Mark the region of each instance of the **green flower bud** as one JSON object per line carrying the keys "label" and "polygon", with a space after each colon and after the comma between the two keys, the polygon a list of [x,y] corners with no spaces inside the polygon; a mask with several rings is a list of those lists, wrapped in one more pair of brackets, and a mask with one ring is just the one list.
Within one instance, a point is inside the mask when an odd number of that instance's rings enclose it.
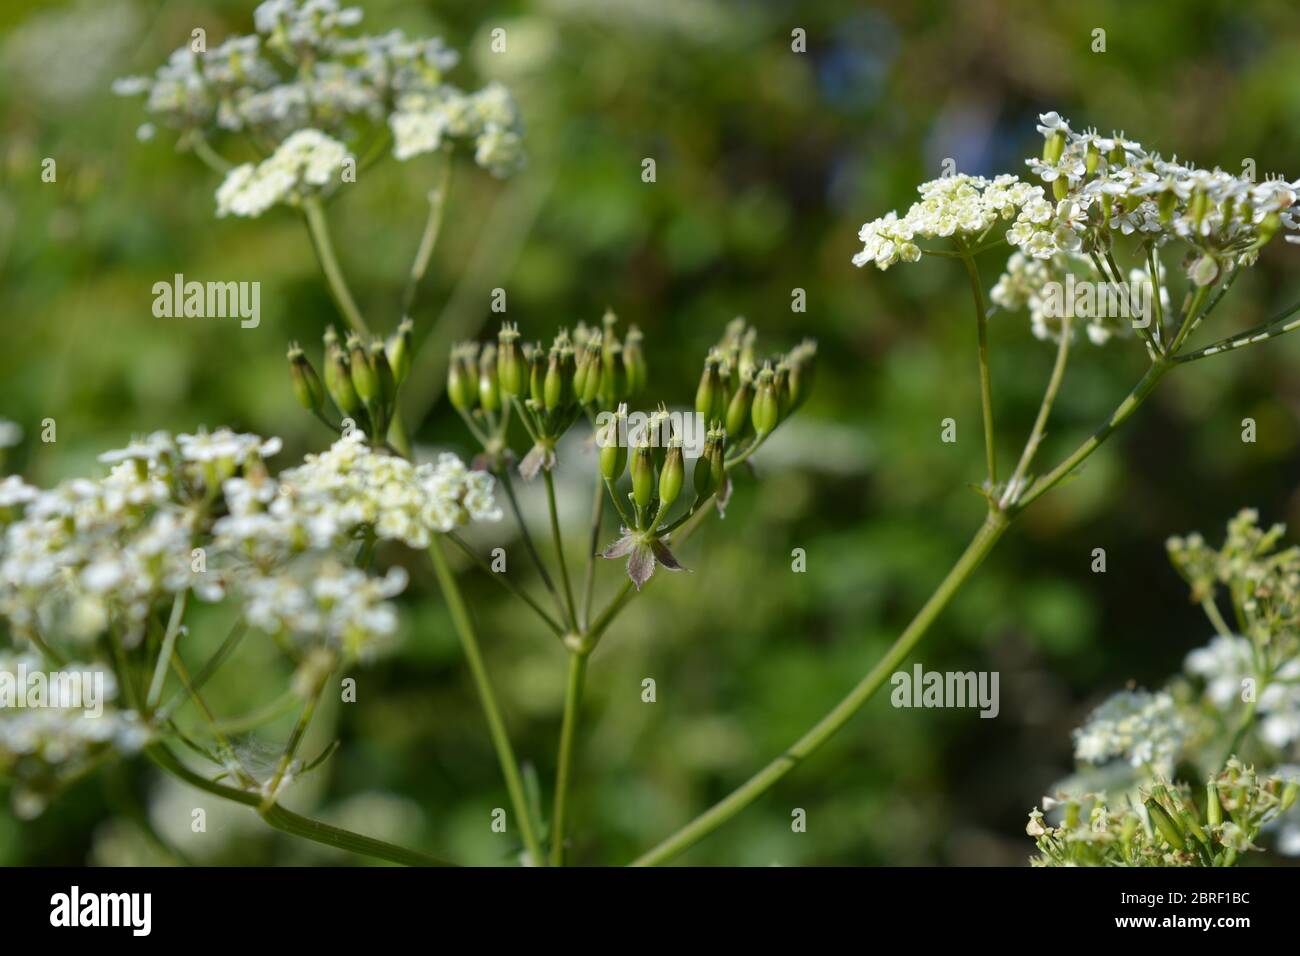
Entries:
{"label": "green flower bud", "polygon": [[783,360],[777,364],[774,377],[774,385],[777,402],[778,414],[778,424],[785,420],[792,408],[792,397],[789,383],[790,371],[789,365]]}
{"label": "green flower bud", "polygon": [[725,420],[726,433],[730,441],[737,443],[743,438],[749,429],[750,419],[750,409],[755,395],[752,377],[742,374],[739,386],[730,401]]}
{"label": "green flower bud", "polygon": [[1163,806],[1153,797],[1149,797],[1145,802],[1148,813],[1154,825],[1169,844],[1179,850],[1185,849],[1186,843],[1184,834]]}
{"label": "green flower bud", "polygon": [[335,342],[326,352],[324,374],[326,391],[342,416],[349,417],[354,416],[362,406],[352,381],[349,360],[341,347]]}
{"label": "green flower bud", "polygon": [[561,336],[551,348],[547,373],[544,382],[544,405],[549,412],[567,406],[574,401],[577,374],[574,364],[574,352],[568,341],[567,336]]}
{"label": "green flower bud", "polygon": [[586,405],[595,402],[599,394],[603,375],[603,367],[601,359],[601,333],[594,332],[589,336],[584,352],[584,358],[577,374],[581,376],[581,386],[578,385],[578,379],[575,375],[575,389],[582,404]]}
{"label": "green flower bud", "polygon": [[497,351],[497,380],[502,399],[507,400],[522,393],[523,385],[523,365],[516,342],[519,334],[516,327],[510,323],[503,323],[498,338],[499,345]]}
{"label": "green flower bud", "polygon": [[629,329],[626,336],[623,349],[623,362],[627,380],[627,389],[628,395],[634,397],[645,387],[647,379],[647,369],[642,346],[643,335],[637,326],[633,325]]}
{"label": "green flower bud", "polygon": [[324,396],[324,388],[317,374],[299,345],[295,342],[290,345],[287,356],[289,361],[292,386],[298,402],[308,411],[319,412],[323,406]]}
{"label": "green flower bud", "polygon": [[618,401],[627,397],[627,381],[622,354],[623,346],[616,340],[606,338],[606,343],[602,351],[602,376],[600,394],[603,403],[611,407]]}
{"label": "green flower bud", "polygon": [[1065,135],[1058,130],[1053,130],[1045,139],[1042,157],[1045,163],[1054,164],[1058,162],[1063,154],[1065,143]]}
{"label": "green flower bud", "polygon": [[529,396],[532,402],[541,407],[545,407],[545,390],[544,386],[547,371],[546,362],[546,356],[539,343],[533,346],[529,354]]}
{"label": "green flower bud", "polygon": [[477,348],[473,343],[459,346],[454,349],[449,363],[447,392],[452,405],[460,412],[468,412],[475,406],[477,397],[477,390],[473,365]]}
{"label": "green flower bud", "polygon": [[628,455],[626,438],[627,405],[620,404],[615,414],[609,418],[598,437],[599,449],[599,466],[602,478],[615,483],[622,476],[626,468]]}
{"label": "green flower bud", "polygon": [[1188,203],[1188,212],[1197,228],[1198,233],[1202,221],[1208,209],[1209,200],[1205,190],[1197,188],[1193,193]]}
{"label": "green flower bud", "polygon": [[724,467],[723,458],[720,448],[725,439],[720,429],[711,428],[706,436],[705,446],[695,463],[693,473],[693,482],[698,501],[704,501],[721,488]]}
{"label": "green flower bud", "polygon": [[771,432],[779,422],[779,407],[775,384],[775,377],[770,366],[766,366],[759,372],[751,413],[751,420],[757,436],[761,438]]}
{"label": "green flower bud", "polygon": [[1217,784],[1212,780],[1207,782],[1206,795],[1207,810],[1206,815],[1208,824],[1212,827],[1219,826],[1223,821],[1223,814],[1219,796]]}
{"label": "green flower bud", "polygon": [[369,355],[360,338],[354,335],[348,338],[349,362],[352,382],[357,395],[365,405],[369,406],[379,398],[380,384]]}
{"label": "green flower bud", "polygon": [[719,361],[716,353],[711,352],[705,363],[704,369],[698,386],[695,398],[695,411],[707,420],[714,416],[718,395],[724,390],[719,373]]}
{"label": "green flower bud", "polygon": [[489,342],[482,350],[479,357],[478,382],[479,401],[484,410],[490,413],[495,413],[501,409],[502,401],[498,380],[496,359],[497,348]]}
{"label": "green flower bud", "polygon": [[674,438],[668,448],[666,459],[660,474],[658,487],[661,504],[661,508],[667,509],[675,502],[680,494],[685,478],[682,443],[679,439]]}
{"label": "green flower bud", "polygon": [[653,497],[655,488],[655,478],[652,451],[648,443],[644,443],[635,449],[632,455],[631,470],[633,499],[637,507],[643,510],[648,508]]}
{"label": "green flower bud", "polygon": [[1058,200],[1063,200],[1068,196],[1069,190],[1068,182],[1064,176],[1059,176],[1052,181],[1052,189],[1054,198]]}
{"label": "green flower bud", "polygon": [[1100,163],[1100,151],[1095,141],[1090,141],[1087,148],[1085,163],[1085,173],[1088,178],[1092,178],[1096,173]]}
{"label": "green flower bud", "polygon": [[409,318],[405,318],[400,322],[395,334],[388,339],[387,346],[387,358],[397,385],[401,385],[410,373],[412,348],[412,333],[413,323]]}
{"label": "green flower bud", "polygon": [[790,392],[790,409],[794,410],[800,407],[806,399],[811,390],[814,376],[817,343],[809,338],[792,350],[788,358],[790,366],[789,388]]}
{"label": "green flower bud", "polygon": [[397,387],[396,378],[388,359],[384,342],[376,338],[371,344],[369,351],[370,364],[374,372],[378,386],[377,391],[377,402],[384,407],[391,406],[396,397]]}

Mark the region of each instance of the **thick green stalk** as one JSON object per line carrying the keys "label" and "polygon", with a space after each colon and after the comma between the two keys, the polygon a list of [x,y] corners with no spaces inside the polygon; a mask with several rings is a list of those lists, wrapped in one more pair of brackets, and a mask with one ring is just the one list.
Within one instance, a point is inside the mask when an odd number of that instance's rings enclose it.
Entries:
{"label": "thick green stalk", "polygon": [[729,820],[769,789],[824,743],[848,722],[905,659],[932,623],[1001,537],[1008,525],[1009,518],[1001,511],[991,511],[970,544],[935,591],[886,654],[840,702],[792,746],[719,803],[636,860],[633,866],[650,866],[666,862]]}
{"label": "thick green stalk", "polygon": [[981,404],[985,445],[988,488],[990,495],[997,483],[996,451],[991,389],[991,375],[989,362],[987,334],[988,311],[977,267],[971,254],[965,253],[962,258],[970,280],[975,305],[978,334],[978,352]]}
{"label": "thick green stalk", "polygon": [[428,550],[432,563],[476,685],[515,815],[518,820],[524,844],[534,864],[540,865],[544,859],[540,843],[534,830],[517,761],[484,663],[472,623],[440,541],[435,540]]}
{"label": "thick green stalk", "polygon": [[323,208],[318,198],[310,197],[303,201],[302,208],[315,251],[333,297],[341,313],[355,332],[368,340],[371,333],[349,289],[334,251]]}
{"label": "thick green stalk", "polygon": [[565,835],[567,800],[573,764],[573,754],[587,662],[587,653],[570,651],[564,710],[558,754],[552,830],[551,865],[561,867],[564,863]]}
{"label": "thick green stalk", "polygon": [[564,594],[567,602],[567,610],[569,626],[574,628],[578,626],[575,600],[566,562],[558,516],[558,509],[554,485],[554,479],[550,470],[543,468],[543,476],[546,489],[552,537],[557,556]]}

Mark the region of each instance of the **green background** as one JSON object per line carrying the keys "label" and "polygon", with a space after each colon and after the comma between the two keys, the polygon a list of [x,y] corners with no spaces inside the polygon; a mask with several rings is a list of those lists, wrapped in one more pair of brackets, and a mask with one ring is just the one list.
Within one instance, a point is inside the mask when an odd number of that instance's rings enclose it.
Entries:
{"label": "green background", "polygon": [[[1039,146],[1034,115],[1056,108],[1076,126],[1122,129],[1151,148],[1208,166],[1300,175],[1300,22],[1287,2],[939,4],[644,2],[434,3],[364,1],[366,30],[442,35],[466,55],[452,78],[468,87],[498,77],[514,89],[526,124],[529,167],[503,183],[460,161],[440,246],[414,312],[417,341],[491,327],[490,289],[507,289],[509,317],[531,339],[612,308],[645,330],[653,401],[690,402],[704,352],[732,316],[745,315],[774,350],[814,335],[822,345],[813,399],[757,463],[761,480],[741,482],[724,522],[711,521],[679,556],[694,573],[654,579],[592,658],[571,820],[576,863],[625,862],[699,812],[792,742],[867,670],[924,600],[981,520],[982,451],[970,296],[959,263],[936,259],[882,273],[852,267],[860,223],[899,207],[952,156],[963,173],[1014,172]],[[1210,632],[1163,556],[1166,536],[1199,528],[1217,542],[1225,519],[1245,505],[1296,523],[1298,337],[1180,370],[1075,480],[1035,505],[942,617],[915,657],[931,670],[999,670],[1002,714],[983,721],[972,711],[894,710],[883,692],[838,737],[750,809],[681,859],[696,864],[1022,864],[1031,854],[1024,814],[1071,765],[1070,731],[1096,702],[1128,681],[1158,686]],[[150,71],[201,25],[212,41],[251,30],[252,3],[101,0],[78,5],[9,0],[0,14],[0,412],[28,433],[6,464],[41,485],[96,469],[95,455],[141,431],[224,425],[285,437],[282,467],[329,437],[294,405],[282,358],[287,340],[301,338],[315,355],[324,323],[337,321],[299,220],[281,208],[252,221],[214,219],[215,178],[166,133],[137,143],[140,104],[108,93],[113,77]],[[292,806],[469,863],[511,862],[518,847],[489,829],[491,810],[507,800],[466,670],[427,562],[396,549],[380,558],[410,567],[400,653],[358,673],[359,703],[332,707],[316,724],[307,751],[338,735],[343,748],[288,800]],[[0,811],[0,863],[166,862],[151,829],[196,863],[351,862],[272,831],[135,761],[79,784],[33,822]],[[428,160],[380,164],[330,210],[340,256],[371,324],[390,329],[433,179]],[[560,645],[475,571],[463,575],[520,756],[536,765],[549,799],[566,664]],[[1142,372],[1146,358],[1132,340],[1077,348],[1041,459],[1057,459],[1097,425]],[[1028,429],[1053,357],[1022,315],[996,317],[990,334],[1004,469]],[[234,319],[155,319],[151,286],[180,272],[188,279],[261,281],[261,327],[244,331]],[[1297,248],[1276,242],[1226,299],[1202,336],[1241,330],[1295,299]],[[274,698],[287,673],[271,642],[253,634],[209,691],[216,710],[235,715]],[[406,397],[425,410],[417,442],[472,454],[463,428],[440,396],[440,339],[427,347]],[[590,457],[573,447],[560,476],[575,555],[589,502]],[[222,635],[224,612],[196,616],[185,654],[196,660]],[[246,742],[250,759],[270,761],[288,728],[281,721]],[[474,540],[516,554],[508,521]],[[997,250],[980,258],[987,289],[1005,258]],[[208,833],[188,833],[192,808],[208,809]],[[957,444],[939,442],[942,418],[958,420]],[[489,52],[492,28],[506,28],[507,53]],[[57,159],[57,183],[40,182],[42,158]],[[600,594],[618,587],[618,570],[601,568]],[[806,549],[807,573],[791,573],[791,549]],[[807,833],[791,833],[792,809],[807,810]],[[43,418],[57,422],[56,443],[38,441]],[[1089,572],[1096,547],[1107,549],[1107,573]],[[793,28],[807,30],[807,53],[791,52]],[[657,182],[641,182],[642,158],[656,159]],[[1239,439],[1246,416],[1259,423],[1255,444]],[[791,312],[793,288],[807,290],[807,312]],[[657,703],[641,702],[644,678],[657,681]],[[1091,51],[1095,28],[1106,30],[1106,52]]]}

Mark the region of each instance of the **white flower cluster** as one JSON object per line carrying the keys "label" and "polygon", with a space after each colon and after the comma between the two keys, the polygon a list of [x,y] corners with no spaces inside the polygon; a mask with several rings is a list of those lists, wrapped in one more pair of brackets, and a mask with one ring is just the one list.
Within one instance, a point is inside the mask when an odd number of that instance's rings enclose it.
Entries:
{"label": "white flower cluster", "polygon": [[1026,163],[1053,191],[1058,200],[1054,212],[1040,206],[1025,210],[1007,235],[1008,241],[1039,259],[1078,249],[1088,228],[1106,229],[1124,235],[1139,233],[1160,244],[1176,238],[1244,265],[1252,261],[1260,244],[1279,228],[1296,229],[1300,184],[1272,178],[1259,183],[1218,169],[1206,170],[1162,158],[1119,133],[1104,138],[1092,130],[1077,134],[1058,113],[1041,114],[1038,129],[1047,142],[1043,158],[1026,159]]}
{"label": "white flower cluster", "polygon": [[[1186,672],[1206,679],[1205,696],[1213,705],[1226,713],[1240,701],[1245,680],[1258,681],[1255,653],[1248,638],[1233,636],[1216,636],[1208,645],[1190,652],[1184,663]],[[1300,658],[1293,658],[1282,663],[1258,691],[1257,708],[1260,736],[1273,747],[1283,748],[1300,739]]]}
{"label": "white flower cluster", "polygon": [[398,102],[396,111],[388,118],[394,139],[394,158],[404,160],[438,149],[447,138],[474,140],[476,163],[496,175],[503,176],[517,169],[523,160],[522,140],[518,132],[519,121],[513,100],[508,91],[500,83],[492,83],[476,93],[466,94],[447,86],[435,92],[406,93]]}
{"label": "white flower cluster", "polygon": [[146,111],[162,124],[200,137],[219,130],[251,133],[259,139],[281,142],[300,130],[313,130],[351,144],[367,124],[391,126],[399,160],[426,152],[454,137],[473,143],[477,163],[499,176],[520,166],[522,155],[518,116],[508,92],[496,83],[471,95],[446,82],[459,57],[438,38],[409,38],[398,29],[378,36],[355,32],[363,16],[359,7],[340,7],[336,0],[267,0],[255,9],[253,36],[232,36],[210,51],[194,53],[189,46],[178,49],[152,77],[127,77],[116,82],[113,90],[122,95],[146,95]]}
{"label": "white flower cluster", "polygon": [[380,539],[397,540],[419,550],[429,546],[434,532],[446,532],[473,521],[496,521],[501,515],[493,496],[494,479],[489,473],[469,470],[454,454],[442,454],[436,464],[413,464],[399,457],[377,453],[365,444],[364,435],[355,429],[324,453],[307,457],[303,465],[283,472],[277,480],[252,483],[239,479],[226,482],[225,494],[231,513],[215,522],[214,533],[219,546],[236,550],[264,564],[305,547],[323,549],[340,547],[353,540],[361,528]]}
{"label": "white flower cluster", "polygon": [[279,567],[275,574],[250,576],[241,586],[245,619],[252,625],[270,634],[308,635],[342,651],[350,657],[367,658],[376,654],[396,632],[398,622],[395,609],[389,600],[402,592],[407,584],[407,573],[399,567],[391,568],[384,577],[373,577],[334,558],[310,552]]}
{"label": "white flower cluster", "polygon": [[[135,712],[104,706],[98,714],[89,714],[82,706],[61,706],[56,697],[38,706],[0,708],[0,776],[17,779],[22,787],[14,793],[15,808],[24,816],[33,816],[43,809],[44,799],[40,792],[50,789],[52,778],[70,776],[87,767],[100,750],[110,747],[124,753],[135,753],[149,740],[150,730]],[[102,688],[101,704],[111,701],[117,697],[117,684],[111,672],[97,664],[70,663],[61,666],[60,671],[83,674]],[[37,654],[17,653],[0,648],[0,673],[10,675],[43,672],[47,665]]]}
{"label": "white flower cluster", "polygon": [[472,521],[498,519],[490,474],[469,471],[453,454],[420,466],[371,450],[357,432],[276,479],[268,474],[263,459],[279,450],[279,442],[223,430],[175,437],[159,432],[100,457],[112,469],[101,480],[75,479],[42,491],[11,477],[0,483],[0,613],[18,633],[87,641],[116,626],[130,645],[138,640],[151,613],[177,593],[191,591],[204,601],[216,601],[233,592],[253,624],[307,642],[322,642],[359,655],[369,641],[393,635],[397,618],[386,601],[406,584],[400,572],[376,581],[340,562],[341,552],[361,537],[392,538],[423,549],[434,534]]}
{"label": "white flower cluster", "polygon": [[231,214],[248,217],[256,217],[278,202],[296,202],[300,196],[321,190],[337,180],[341,169],[352,158],[344,144],[314,129],[304,129],[293,133],[268,158],[257,164],[247,163],[231,169],[216,193],[217,215],[221,217]]}
{"label": "white flower cluster", "polygon": [[1016,218],[1027,205],[1043,203],[1044,188],[1025,183],[1012,175],[1001,175],[991,180],[976,176],[952,175],[927,182],[917,188],[923,199],[912,205],[901,219],[892,211],[886,216],[863,225],[858,236],[864,244],[864,249],[853,257],[854,264],[860,267],[872,262],[882,271],[898,261],[916,262],[922,253],[916,239],[944,238],[981,239],[998,221]]}
{"label": "white flower cluster", "polygon": [[1118,692],[1093,711],[1083,726],[1074,732],[1075,756],[1079,761],[1094,764],[1103,764],[1115,759],[1121,759],[1133,767],[1150,767],[1158,774],[1169,775],[1187,734],[1187,729],[1171,695],[1163,691],[1155,693],[1138,690]]}
{"label": "white flower cluster", "polygon": [[[1127,286],[1117,288],[1098,272],[1087,255],[1061,253],[1047,260],[1034,258],[1016,251],[1009,259],[1005,270],[990,291],[989,298],[992,303],[1009,312],[1027,308],[1030,315],[1032,332],[1037,339],[1059,342],[1066,313],[1073,319],[1072,333],[1083,325],[1092,344],[1103,345],[1113,337],[1130,332],[1137,309],[1150,307],[1156,293],[1149,275],[1142,269],[1130,269]],[[1168,311],[1169,297],[1161,269],[1160,307]]]}

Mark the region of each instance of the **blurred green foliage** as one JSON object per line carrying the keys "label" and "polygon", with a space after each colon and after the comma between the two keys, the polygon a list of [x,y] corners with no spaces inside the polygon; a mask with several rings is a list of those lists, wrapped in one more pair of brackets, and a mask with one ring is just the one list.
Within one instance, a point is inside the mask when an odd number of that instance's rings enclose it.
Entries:
{"label": "blurred green foliage", "polygon": [[[572,821],[576,862],[623,862],[693,816],[790,743],[870,666],[929,593],[981,519],[977,381],[968,290],[959,264],[937,260],[880,273],[851,266],[859,224],[899,206],[951,156],[964,173],[1014,172],[1038,144],[1033,117],[1046,109],[1205,165],[1300,175],[1300,26],[1290,3],[826,3],[565,0],[480,4],[365,0],[367,29],[440,34],[465,53],[459,80],[500,78],[514,89],[526,121],[530,166],[504,184],[460,163],[441,243],[415,313],[418,340],[435,327],[465,336],[487,325],[490,289],[508,289],[509,315],[531,339],[612,308],[645,330],[654,397],[689,402],[705,350],[731,316],[745,314],[774,348],[814,335],[822,345],[816,392],[804,414],[759,460],[760,482],[742,482],[724,522],[711,521],[679,556],[695,573],[656,579],[606,640],[591,666]],[[1209,632],[1162,554],[1166,535],[1202,528],[1212,537],[1243,504],[1299,525],[1296,337],[1180,370],[1076,479],[1033,508],[939,622],[915,658],[928,668],[1001,671],[1002,715],[981,721],[973,711],[894,711],[882,693],[838,738],[740,817],[682,858],[698,864],[1019,864],[1031,855],[1023,814],[1070,766],[1070,730],[1093,703],[1127,681],[1159,684]],[[285,463],[329,440],[292,402],[282,354],[289,338],[312,342],[335,316],[299,221],[282,209],[250,222],[213,218],[215,178],[166,134],[138,143],[139,103],[109,94],[113,77],[152,70],[199,25],[213,38],[251,30],[252,0],[8,0],[0,14],[0,411],[28,433],[6,464],[40,484],[95,469],[94,455],[140,431],[226,425],[286,437]],[[515,850],[487,826],[505,793],[450,623],[426,564],[395,552],[411,569],[402,653],[358,674],[359,702],[322,715],[307,749],[340,736],[343,748],[289,803],[471,863],[510,862]],[[166,861],[170,843],[195,862],[349,862],[271,832],[135,762],[78,785],[38,820],[20,822],[0,810],[0,863]],[[372,323],[390,329],[432,181],[432,166],[384,163],[331,209],[344,266]],[[470,568],[464,574],[520,755],[535,765],[549,795],[565,670],[562,648]],[[1098,424],[1142,371],[1145,358],[1132,341],[1078,347],[1042,457],[1055,459]],[[991,326],[997,418],[1005,435],[1026,434],[1053,356],[1020,316],[999,316]],[[262,325],[245,331],[233,320],[154,318],[151,285],[180,271],[190,278],[262,282]],[[1297,248],[1276,243],[1240,282],[1203,335],[1241,330],[1295,297]],[[211,688],[215,709],[237,715],[275,698],[287,673],[273,646],[252,636]],[[439,344],[417,366],[418,442],[472,452],[461,426],[439,395]],[[593,464],[573,447],[561,484],[580,528]],[[216,645],[227,620],[219,610],[194,619],[191,654]],[[250,754],[273,754],[287,727],[281,719],[248,741]],[[187,832],[193,806],[209,809],[209,834]],[[958,419],[957,444],[939,442],[939,421]],[[1239,441],[1245,416],[1259,421],[1257,444]],[[507,53],[491,53],[489,31],[507,29]],[[58,183],[41,183],[42,158],[57,159]],[[807,834],[790,832],[794,807],[808,810]],[[987,287],[1005,252],[981,257]],[[790,572],[794,547],[807,550],[807,574]],[[1088,570],[1096,546],[1109,555],[1105,575]],[[641,702],[642,678],[657,680],[658,702]],[[791,312],[793,288],[807,289],[807,313]],[[38,440],[44,418],[57,421],[57,443]],[[642,158],[656,158],[657,182],[641,182]],[[807,53],[791,52],[793,28],[807,30]],[[1093,29],[1106,30],[1106,53],[1092,52]]]}

